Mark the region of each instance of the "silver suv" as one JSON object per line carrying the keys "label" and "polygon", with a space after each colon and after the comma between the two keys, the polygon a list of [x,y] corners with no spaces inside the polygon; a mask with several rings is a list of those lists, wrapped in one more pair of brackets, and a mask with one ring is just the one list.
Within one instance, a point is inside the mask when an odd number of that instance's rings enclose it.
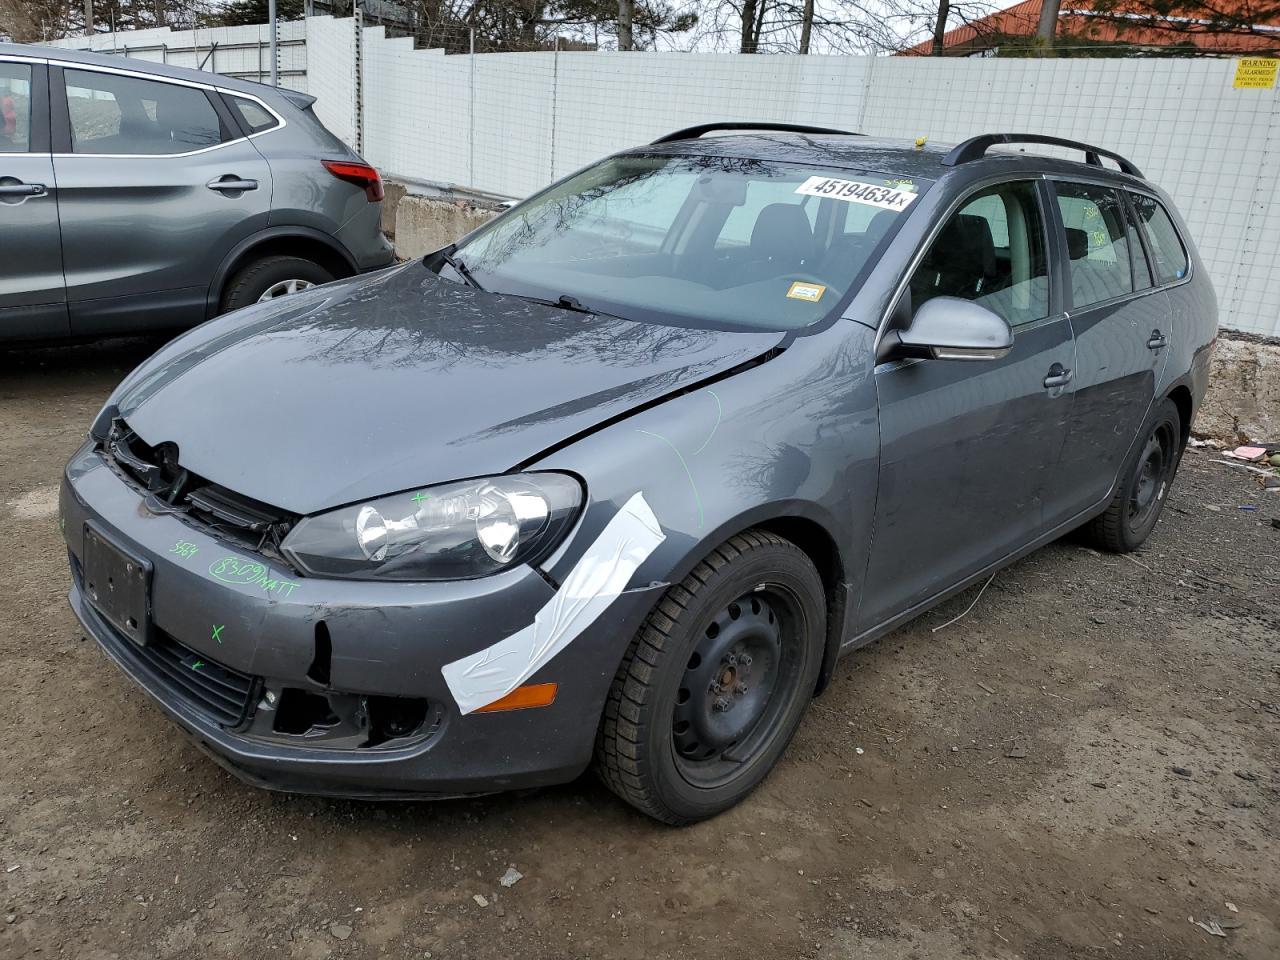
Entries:
{"label": "silver suv", "polygon": [[312,96],[187,69],[59,49],[0,44],[0,340],[42,339],[182,328],[235,308],[390,264],[394,252],[379,230],[383,187],[377,172],[326,129],[311,110]]}

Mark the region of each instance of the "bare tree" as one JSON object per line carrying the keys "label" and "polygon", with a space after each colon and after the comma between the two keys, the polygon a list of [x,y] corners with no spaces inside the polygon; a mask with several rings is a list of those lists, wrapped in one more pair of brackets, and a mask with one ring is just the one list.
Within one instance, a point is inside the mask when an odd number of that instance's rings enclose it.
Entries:
{"label": "bare tree", "polygon": [[1060,0],[1043,0],[1040,12],[1036,35],[1039,42],[1046,48],[1052,48],[1056,32],[1060,8]]}
{"label": "bare tree", "polygon": [[634,0],[617,0],[618,13],[617,18],[617,42],[619,51],[629,51],[633,49],[633,25],[635,10]]}
{"label": "bare tree", "polygon": [[799,48],[799,54],[809,54],[810,46],[815,8],[814,0],[804,0]]}
{"label": "bare tree", "polygon": [[937,17],[934,26],[931,56],[942,56],[944,52],[946,28],[950,12],[950,0],[939,0]]}

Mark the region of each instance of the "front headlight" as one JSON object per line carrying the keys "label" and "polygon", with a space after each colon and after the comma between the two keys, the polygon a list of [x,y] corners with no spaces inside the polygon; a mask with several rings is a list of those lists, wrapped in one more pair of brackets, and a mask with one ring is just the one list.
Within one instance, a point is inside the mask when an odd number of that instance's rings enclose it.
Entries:
{"label": "front headlight", "polygon": [[398,494],[302,519],[282,542],[283,553],[301,570],[317,577],[414,581],[459,580],[485,576],[546,554],[567,531],[582,501],[582,487],[575,478],[558,473],[532,473],[464,481]]}

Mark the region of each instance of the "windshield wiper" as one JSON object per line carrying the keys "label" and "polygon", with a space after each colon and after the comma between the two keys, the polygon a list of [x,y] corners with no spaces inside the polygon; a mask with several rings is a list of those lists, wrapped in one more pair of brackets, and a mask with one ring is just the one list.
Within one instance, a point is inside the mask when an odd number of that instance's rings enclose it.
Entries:
{"label": "windshield wiper", "polygon": [[524,300],[562,309],[587,314],[609,316],[609,314],[603,314],[599,311],[583,305],[577,298],[567,294],[563,294],[554,300],[530,296],[521,296]]}
{"label": "windshield wiper", "polygon": [[478,290],[484,291],[483,286],[477,281],[469,269],[461,259],[456,258],[449,252],[441,251],[439,255],[444,263],[448,264],[468,285]]}

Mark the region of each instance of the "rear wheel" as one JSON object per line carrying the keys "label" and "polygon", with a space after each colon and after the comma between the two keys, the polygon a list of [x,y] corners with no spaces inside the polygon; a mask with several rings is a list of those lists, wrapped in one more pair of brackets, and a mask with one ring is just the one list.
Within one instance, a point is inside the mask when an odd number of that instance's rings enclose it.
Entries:
{"label": "rear wheel", "polygon": [[1181,456],[1181,420],[1176,406],[1171,400],[1163,399],[1155,407],[1144,428],[1144,433],[1126,465],[1112,500],[1105,512],[1091,522],[1086,529],[1088,537],[1099,548],[1114,552],[1129,552],[1138,548],[1148,537],[1157,523],[1170,485],[1176,472]]}
{"label": "rear wheel", "polygon": [[222,311],[227,312],[259,302],[263,302],[292,294],[316,285],[331,281],[335,278],[327,269],[312,261],[292,256],[269,256],[252,262],[238,270],[226,287],[222,302]]}
{"label": "rear wheel", "polygon": [[791,739],[816,686],[826,631],[825,596],[820,576],[805,553],[789,541],[755,529],[728,540],[662,597],[633,641],[615,677],[597,738],[596,767],[604,782],[627,802],[664,823],[683,824],[711,817],[741,801],[769,772]]}

